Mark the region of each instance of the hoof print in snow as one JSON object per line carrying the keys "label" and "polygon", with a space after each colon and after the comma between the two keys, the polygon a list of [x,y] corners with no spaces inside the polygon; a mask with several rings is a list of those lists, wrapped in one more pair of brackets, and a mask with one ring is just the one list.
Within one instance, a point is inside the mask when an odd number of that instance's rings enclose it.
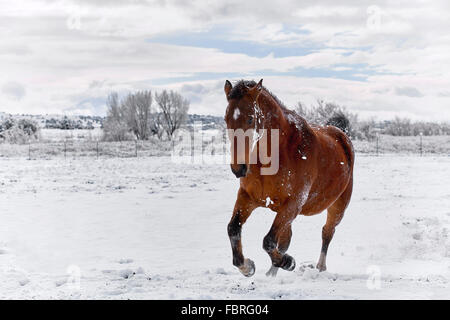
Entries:
{"label": "hoof print in snow", "polygon": [[60,279],[55,281],[55,285],[58,287],[59,287],[67,283],[67,279],[65,277],[64,279]]}
{"label": "hoof print in snow", "polygon": [[18,281],[20,286],[24,286],[30,282],[31,281],[27,278],[23,278]]}
{"label": "hoof print in snow", "polygon": [[301,274],[303,274],[306,270],[311,269],[315,269],[315,264],[312,262],[306,262],[302,263],[299,267],[299,269],[298,269]]}
{"label": "hoof print in snow", "polygon": [[306,268],[302,274],[302,279],[308,280],[312,279],[313,280],[318,278],[320,273],[318,269],[314,268]]}
{"label": "hoof print in snow", "polygon": [[228,273],[222,268],[217,268],[216,270],[216,274],[227,275]]}
{"label": "hoof print in snow", "polygon": [[121,277],[125,279],[128,279],[134,275],[135,275],[135,272],[133,270],[129,269],[126,269],[119,271],[120,278]]}
{"label": "hoof print in snow", "polygon": [[131,259],[124,258],[117,261],[119,262],[117,263],[122,264],[128,264],[133,262],[135,260]]}
{"label": "hoof print in snow", "polygon": [[422,234],[418,232],[419,233],[414,233],[412,236],[413,239],[416,240],[422,240]]}

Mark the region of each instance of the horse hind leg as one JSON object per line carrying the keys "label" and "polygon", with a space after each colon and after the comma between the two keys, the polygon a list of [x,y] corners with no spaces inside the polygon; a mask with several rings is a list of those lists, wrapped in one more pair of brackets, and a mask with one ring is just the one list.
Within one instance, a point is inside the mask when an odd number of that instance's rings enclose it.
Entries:
{"label": "horse hind leg", "polygon": [[335,230],[335,228],[343,217],[343,211],[332,209],[331,206],[328,210],[326,223],[322,229],[322,244],[320,256],[319,260],[316,267],[322,272],[326,270],[326,258],[329,245],[333,237]]}
{"label": "horse hind leg", "polygon": [[326,270],[326,258],[329,245],[334,235],[336,226],[340,223],[344,215],[345,210],[350,200],[351,195],[352,191],[352,179],[344,192],[336,201],[333,205],[328,208],[327,213],[327,219],[325,224],[322,229],[322,244],[320,256],[319,260],[316,267],[322,272]]}

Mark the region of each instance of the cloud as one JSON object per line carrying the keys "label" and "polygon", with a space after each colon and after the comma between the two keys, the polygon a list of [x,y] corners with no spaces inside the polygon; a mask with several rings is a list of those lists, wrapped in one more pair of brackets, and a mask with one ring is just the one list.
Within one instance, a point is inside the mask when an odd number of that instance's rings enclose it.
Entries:
{"label": "cloud", "polygon": [[2,93],[10,98],[17,99],[15,100],[20,100],[26,95],[26,91],[24,86],[19,83],[15,82],[7,82],[1,87],[1,91]]}
{"label": "cloud", "polygon": [[264,77],[266,84],[284,100],[292,104],[301,99],[313,102],[318,96],[343,104],[365,116],[390,117],[397,113],[419,119],[431,119],[437,114],[450,120],[450,113],[441,111],[449,105],[450,69],[450,38],[447,31],[450,27],[450,4],[446,1],[378,1],[375,7],[372,1],[304,1],[288,0],[278,3],[267,0],[234,0],[217,2],[169,0],[131,0],[127,1],[85,0],[38,0],[34,1],[19,0],[12,2],[0,2],[0,83],[4,83],[0,96],[1,111],[37,113],[105,113],[104,98],[113,89],[124,95],[129,90],[172,88],[178,90],[191,100],[191,111],[199,113],[223,114],[223,80]]}
{"label": "cloud", "polygon": [[423,95],[420,91],[413,87],[404,87],[398,88],[398,86],[395,90],[396,94],[401,96],[416,97],[423,97]]}

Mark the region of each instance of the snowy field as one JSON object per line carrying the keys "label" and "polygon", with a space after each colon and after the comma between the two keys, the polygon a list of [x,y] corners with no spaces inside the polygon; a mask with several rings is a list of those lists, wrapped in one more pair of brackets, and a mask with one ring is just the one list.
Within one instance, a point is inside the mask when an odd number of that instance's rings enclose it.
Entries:
{"label": "snowy field", "polygon": [[298,261],[294,272],[280,271],[275,279],[264,276],[270,265],[269,256],[262,250],[262,239],[269,229],[275,214],[267,209],[257,209],[243,228],[243,246],[245,255],[256,262],[256,274],[251,278],[245,278],[232,266],[231,251],[226,230],[239,184],[226,165],[175,165],[166,157],[121,158],[99,159],[94,158],[37,160],[6,158],[0,160],[0,299],[55,299],[305,299],[450,299],[450,156],[388,156],[374,157],[357,154],[354,191],[351,203],[331,243],[328,258],[328,271],[320,274],[307,266],[317,261],[321,244],[321,229],[327,215],[298,217],[293,226],[293,238],[288,252]]}

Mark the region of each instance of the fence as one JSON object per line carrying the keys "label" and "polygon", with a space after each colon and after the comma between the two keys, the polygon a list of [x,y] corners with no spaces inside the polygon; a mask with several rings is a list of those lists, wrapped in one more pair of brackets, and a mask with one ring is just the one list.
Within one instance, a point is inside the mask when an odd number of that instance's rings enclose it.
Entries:
{"label": "fence", "polygon": [[436,136],[424,136],[420,135],[416,136],[401,136],[379,135],[371,141],[363,140],[356,140],[352,141],[356,152],[361,153],[374,155],[393,154],[430,155],[450,155],[450,136],[446,135]]}
{"label": "fence", "polygon": [[[81,140],[74,141],[66,140],[67,141],[49,142],[35,142],[23,145],[0,143],[0,158],[52,159],[56,158],[73,159],[86,157],[95,158],[114,158],[163,156],[167,156],[171,154],[171,144],[157,140],[147,141],[134,141],[112,142]],[[374,155],[393,154],[428,155],[450,155],[450,136],[426,136],[398,137],[381,135],[371,141],[363,140],[352,140],[356,152],[360,154]]]}
{"label": "fence", "polygon": [[153,141],[132,141],[114,142],[92,141],[61,141],[57,142],[35,142],[21,145],[13,144],[0,144],[0,158],[17,158],[40,159],[46,159],[59,158],[70,159],[87,157],[90,158],[110,158],[145,157],[166,155],[170,155],[170,144],[164,143],[160,143]]}

